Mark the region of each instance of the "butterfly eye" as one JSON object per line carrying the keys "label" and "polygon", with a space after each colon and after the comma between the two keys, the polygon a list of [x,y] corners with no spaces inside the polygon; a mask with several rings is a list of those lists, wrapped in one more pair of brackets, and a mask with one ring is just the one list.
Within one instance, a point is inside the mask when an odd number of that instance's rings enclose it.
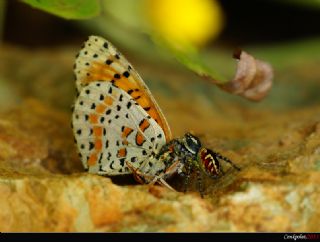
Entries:
{"label": "butterfly eye", "polygon": [[196,137],[190,134],[190,133],[186,133],[184,137],[184,144],[185,148],[193,154],[197,154],[200,148],[201,148],[201,144],[200,140]]}

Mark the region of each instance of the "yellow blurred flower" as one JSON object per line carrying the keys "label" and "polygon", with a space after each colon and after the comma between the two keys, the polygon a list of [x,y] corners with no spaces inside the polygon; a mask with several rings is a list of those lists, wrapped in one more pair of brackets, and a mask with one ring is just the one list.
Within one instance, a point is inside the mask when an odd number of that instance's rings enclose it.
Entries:
{"label": "yellow blurred flower", "polygon": [[216,0],[146,0],[146,5],[149,19],[153,29],[157,34],[159,34],[174,45],[182,46],[186,45],[201,46],[218,36],[222,28],[223,22],[223,16],[221,8],[219,4]]}

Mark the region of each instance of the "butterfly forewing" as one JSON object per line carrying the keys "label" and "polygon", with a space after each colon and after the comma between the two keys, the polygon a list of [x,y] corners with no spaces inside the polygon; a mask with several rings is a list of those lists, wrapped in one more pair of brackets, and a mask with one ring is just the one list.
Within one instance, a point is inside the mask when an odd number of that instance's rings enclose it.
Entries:
{"label": "butterfly forewing", "polygon": [[146,111],[151,118],[156,121],[163,130],[167,141],[171,140],[172,137],[170,129],[164,116],[149,90],[139,75],[133,68],[131,64],[126,60],[124,56],[120,54],[112,44],[103,38],[96,36],[90,36],[88,40],[84,44],[78,55],[75,63],[74,70],[76,77],[76,87],[79,94],[83,88],[90,83],[97,81],[108,82],[112,83],[130,95],[139,106]]}

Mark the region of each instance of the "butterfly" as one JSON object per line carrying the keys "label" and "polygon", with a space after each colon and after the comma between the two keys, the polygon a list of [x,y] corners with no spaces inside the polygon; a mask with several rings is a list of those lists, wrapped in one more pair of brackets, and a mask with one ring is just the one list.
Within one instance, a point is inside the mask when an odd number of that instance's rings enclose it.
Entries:
{"label": "butterfly", "polygon": [[194,170],[203,172],[211,176],[219,175],[222,171],[219,165],[219,158],[233,164],[230,160],[213,151],[203,148],[198,138],[188,133],[181,138],[173,139],[168,123],[150,91],[140,76],[126,59],[110,42],[99,36],[90,36],[77,55],[74,66],[77,96],[75,102],[72,117],[72,123],[73,131],[80,158],[85,169],[90,173],[109,176],[128,174],[133,174],[138,182],[152,184],[157,182],[169,188],[174,189],[165,181],[175,173],[186,174],[188,180],[189,174]]}

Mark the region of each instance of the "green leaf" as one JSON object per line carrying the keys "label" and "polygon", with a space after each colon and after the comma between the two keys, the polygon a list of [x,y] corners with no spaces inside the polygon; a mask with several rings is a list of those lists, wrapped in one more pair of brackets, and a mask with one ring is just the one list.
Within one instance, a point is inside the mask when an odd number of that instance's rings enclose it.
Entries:
{"label": "green leaf", "polygon": [[24,2],[35,8],[40,9],[47,12],[66,19],[87,19],[96,16],[100,13],[100,5],[98,0],[21,0]]}
{"label": "green leaf", "polygon": [[214,71],[214,70],[205,60],[201,55],[200,53],[195,50],[181,50],[172,48],[171,51],[178,61],[184,65],[191,70],[195,72],[199,75],[205,77],[209,77],[213,79],[218,83],[224,83],[228,81],[227,77],[221,73]]}
{"label": "green leaf", "polygon": [[[163,49],[168,50],[170,54],[174,56],[179,62],[189,69],[193,71],[199,75],[203,77],[207,77],[213,79],[217,83],[223,84],[229,81],[230,77],[228,77],[222,72],[218,72],[214,70],[218,70],[212,66],[211,60],[206,59],[203,53],[200,53],[198,49],[191,45],[186,45],[178,47],[170,42],[165,40],[159,36],[152,35],[153,41]],[[218,59],[216,55],[217,60]],[[234,62],[234,60],[231,61]]]}

